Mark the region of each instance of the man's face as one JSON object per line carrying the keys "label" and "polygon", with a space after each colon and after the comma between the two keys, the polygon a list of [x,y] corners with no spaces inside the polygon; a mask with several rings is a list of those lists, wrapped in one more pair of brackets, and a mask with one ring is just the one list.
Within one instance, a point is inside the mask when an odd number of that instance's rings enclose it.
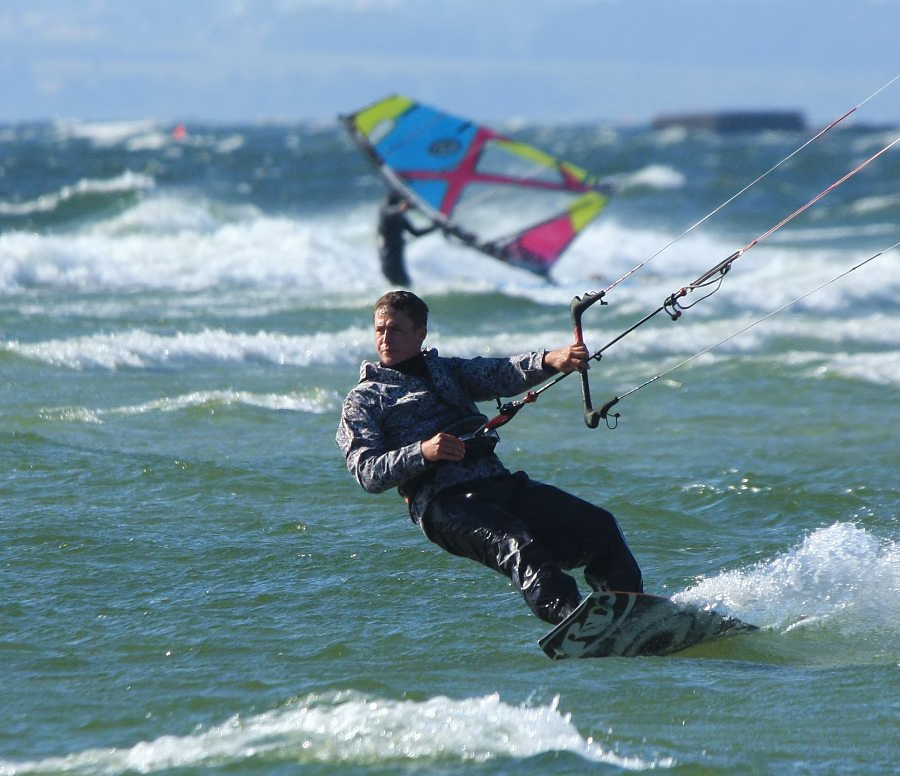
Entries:
{"label": "man's face", "polygon": [[386,366],[392,366],[412,358],[420,352],[427,333],[426,327],[416,327],[408,316],[404,313],[394,311],[384,308],[379,308],[376,312],[374,318],[375,346],[380,361]]}

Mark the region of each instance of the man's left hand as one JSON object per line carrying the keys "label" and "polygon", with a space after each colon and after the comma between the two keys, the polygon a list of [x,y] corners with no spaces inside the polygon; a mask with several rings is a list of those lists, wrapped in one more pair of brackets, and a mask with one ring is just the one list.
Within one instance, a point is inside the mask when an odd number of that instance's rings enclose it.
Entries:
{"label": "man's left hand", "polygon": [[590,355],[584,343],[574,343],[574,344],[546,352],[543,361],[543,365],[562,373],[569,373],[575,371],[584,371],[589,369],[589,361]]}

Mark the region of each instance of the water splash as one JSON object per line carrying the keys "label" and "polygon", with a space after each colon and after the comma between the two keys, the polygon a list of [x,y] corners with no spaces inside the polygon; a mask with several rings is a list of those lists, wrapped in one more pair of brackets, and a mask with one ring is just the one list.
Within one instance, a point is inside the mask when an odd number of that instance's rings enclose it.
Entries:
{"label": "water splash", "polygon": [[853,523],[841,522],[813,531],[797,546],[774,558],[744,569],[729,571],[701,581],[672,597],[676,600],[707,605],[713,603],[743,619],[783,635],[797,631],[821,633],[820,645],[823,651],[831,651],[829,645],[846,650],[846,639],[852,639],[858,657],[886,655],[896,651],[900,618],[900,549],[895,541],[880,539]]}
{"label": "water splash", "polygon": [[215,767],[220,769],[250,762],[399,766],[405,763],[481,763],[502,759],[522,759],[553,752],[569,752],[593,763],[604,763],[629,770],[672,766],[668,757],[652,763],[636,757],[622,757],[606,751],[591,739],[582,737],[568,716],[558,710],[556,701],[548,705],[516,706],[502,702],[497,694],[459,700],[438,696],[422,701],[369,698],[353,691],[328,695],[311,695],[280,708],[244,719],[236,715],[225,722],[187,736],[165,736],[124,749],[93,749],[33,762],[0,762],[0,776],[60,772],[83,774],[153,773],[173,768]]}

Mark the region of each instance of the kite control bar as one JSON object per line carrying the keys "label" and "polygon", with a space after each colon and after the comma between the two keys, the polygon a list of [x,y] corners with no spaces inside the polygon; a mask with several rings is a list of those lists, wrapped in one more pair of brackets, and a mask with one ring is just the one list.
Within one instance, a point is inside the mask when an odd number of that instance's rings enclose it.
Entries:
{"label": "kite control bar", "polygon": [[[570,304],[570,310],[576,344],[584,344],[583,333],[581,319],[583,314],[587,309],[598,301],[605,304],[602,300],[605,294],[604,290],[596,292],[586,292],[582,297],[574,296]],[[584,412],[584,421],[588,428],[597,428],[601,419],[606,416],[592,407],[589,379],[587,368],[581,372],[581,381]]]}
{"label": "kite control bar", "polygon": [[[467,436],[468,439],[475,439],[486,435],[509,422],[521,408],[527,404],[535,402],[541,394],[569,375],[568,371],[558,375],[548,383],[537,389],[529,392],[520,400],[504,403],[497,398],[498,414],[485,422],[482,426]],[[591,306],[602,299],[605,294],[604,290],[596,292],[587,292],[581,297],[575,296],[570,303],[570,311],[574,329],[575,342],[583,344],[583,337],[581,319],[584,312]],[[594,410],[592,406],[587,371],[581,371],[585,423],[590,428],[597,428],[600,420],[606,418],[607,405],[602,411]]]}

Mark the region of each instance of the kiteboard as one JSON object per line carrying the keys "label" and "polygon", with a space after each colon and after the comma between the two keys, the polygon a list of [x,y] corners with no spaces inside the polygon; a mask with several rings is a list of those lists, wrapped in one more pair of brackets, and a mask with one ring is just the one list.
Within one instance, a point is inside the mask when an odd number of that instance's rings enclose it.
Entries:
{"label": "kiteboard", "polygon": [[539,641],[539,645],[550,658],[556,660],[565,658],[654,656],[670,654],[707,641],[759,629],[734,617],[709,609],[690,604],[681,604],[664,597],[634,593],[600,591],[587,596],[572,613]]}

